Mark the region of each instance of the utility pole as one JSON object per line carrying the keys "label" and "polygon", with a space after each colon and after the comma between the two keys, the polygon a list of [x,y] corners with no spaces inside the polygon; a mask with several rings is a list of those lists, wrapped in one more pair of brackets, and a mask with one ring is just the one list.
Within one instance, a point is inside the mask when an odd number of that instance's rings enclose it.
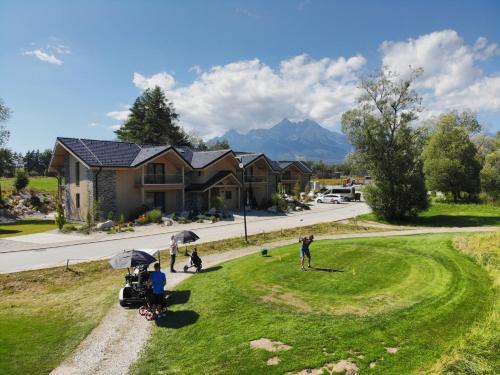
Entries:
{"label": "utility pole", "polygon": [[245,242],[247,242],[248,244],[247,231],[246,212],[246,197],[245,178],[245,171],[244,166],[242,162],[241,163],[240,161],[239,166],[242,172],[243,195],[243,204],[244,222]]}

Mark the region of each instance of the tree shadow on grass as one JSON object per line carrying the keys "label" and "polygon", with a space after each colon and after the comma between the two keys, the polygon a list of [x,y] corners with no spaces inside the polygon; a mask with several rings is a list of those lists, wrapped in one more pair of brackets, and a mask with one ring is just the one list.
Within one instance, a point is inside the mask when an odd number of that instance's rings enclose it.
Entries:
{"label": "tree shadow on grass", "polygon": [[314,267],[309,268],[313,271],[331,272],[344,272],[344,270],[338,269],[328,268]]}
{"label": "tree shadow on grass", "polygon": [[[4,229],[0,229],[0,235],[4,235],[20,233],[22,231],[18,230]],[[4,225],[6,224],[2,224],[2,226]]]}
{"label": "tree shadow on grass", "polygon": [[177,329],[196,323],[200,315],[194,311],[190,310],[182,310],[180,311],[168,311],[160,318],[156,319],[156,325],[163,328],[168,328]]}
{"label": "tree shadow on grass", "polygon": [[411,223],[421,226],[450,227],[450,226],[459,227],[486,226],[491,226],[500,225],[500,217],[496,216],[483,216],[461,215],[434,215],[436,216],[422,217],[418,217],[411,222]]}
{"label": "tree shadow on grass", "polygon": [[184,304],[188,302],[190,298],[191,292],[190,290],[175,290],[171,292],[170,292],[167,299],[166,298],[166,303],[167,307],[180,304]]}

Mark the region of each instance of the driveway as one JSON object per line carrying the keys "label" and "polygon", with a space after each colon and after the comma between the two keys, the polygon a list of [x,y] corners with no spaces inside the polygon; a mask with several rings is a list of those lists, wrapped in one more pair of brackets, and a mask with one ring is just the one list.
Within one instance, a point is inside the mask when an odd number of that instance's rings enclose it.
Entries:
{"label": "driveway", "polygon": [[[60,234],[48,234],[32,235],[28,239],[21,236],[0,240],[0,273],[5,273],[25,270],[51,267],[65,264],[68,259],[73,263],[97,259],[107,258],[124,249],[139,248],[167,248],[171,234],[186,229],[195,230],[201,239],[200,243],[236,237],[245,235],[241,217],[237,215],[234,221],[211,224],[201,224],[177,225],[173,227],[161,227],[152,233],[145,231],[120,235],[99,235],[95,237],[70,236],[70,242],[62,242]],[[284,216],[274,216],[251,214],[247,221],[248,234],[253,234],[320,223],[347,219],[371,211],[366,204],[359,202],[338,205],[322,204],[314,206],[311,211],[297,212]],[[52,236],[57,235],[57,240]]]}

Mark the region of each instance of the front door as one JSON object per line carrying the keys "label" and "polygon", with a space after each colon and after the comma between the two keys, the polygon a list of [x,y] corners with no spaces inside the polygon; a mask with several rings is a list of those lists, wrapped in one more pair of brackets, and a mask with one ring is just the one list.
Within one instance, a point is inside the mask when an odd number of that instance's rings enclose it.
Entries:
{"label": "front door", "polygon": [[145,198],[146,200],[145,205],[151,208],[160,210],[161,212],[165,212],[165,192],[147,192]]}

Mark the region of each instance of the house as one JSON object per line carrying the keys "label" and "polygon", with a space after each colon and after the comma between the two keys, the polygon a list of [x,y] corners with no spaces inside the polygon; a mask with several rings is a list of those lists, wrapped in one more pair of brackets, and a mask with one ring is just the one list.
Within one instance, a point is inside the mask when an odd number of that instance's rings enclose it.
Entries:
{"label": "house", "polygon": [[300,187],[300,191],[304,191],[306,186],[309,182],[312,174],[312,170],[304,163],[300,161],[279,161],[278,164],[281,170],[280,175],[280,182],[282,186],[283,192],[287,194],[292,194],[295,185],[298,183]]}
{"label": "house", "polygon": [[279,182],[280,170],[279,165],[273,161],[269,159],[266,155],[253,153],[237,152],[237,156],[243,165],[244,169],[244,173],[240,178],[245,185],[246,196],[245,203],[250,206],[259,207],[264,207],[271,200],[272,194],[276,193]]}
{"label": "house", "polygon": [[[310,170],[303,162],[277,162],[269,159],[266,155],[228,150],[212,151],[199,151],[184,147],[145,145],[122,142],[59,137],[56,141],[48,171],[58,176],[60,197],[63,199],[66,217],[73,220],[85,221],[88,215],[98,213],[102,218],[111,212],[115,216],[122,214],[133,218],[145,207],[158,209],[165,213],[208,210],[222,206],[230,210],[239,210],[243,203],[256,207],[267,204],[281,182],[285,191],[291,191],[296,181],[300,181],[302,188],[308,182],[311,174]],[[242,196],[245,189],[246,199]]]}

